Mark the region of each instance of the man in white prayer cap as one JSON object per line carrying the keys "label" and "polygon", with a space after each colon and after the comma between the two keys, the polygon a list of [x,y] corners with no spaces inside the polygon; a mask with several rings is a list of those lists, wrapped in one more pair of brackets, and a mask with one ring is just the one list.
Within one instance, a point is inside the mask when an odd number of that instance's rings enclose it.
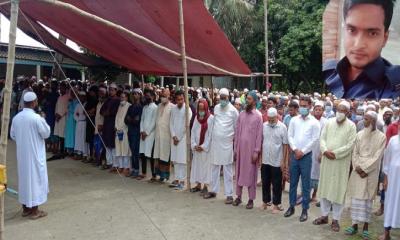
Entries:
{"label": "man in white prayer cap", "polygon": [[47,216],[46,212],[39,210],[38,206],[44,204],[47,200],[47,195],[49,191],[46,160],[46,148],[45,141],[50,135],[50,128],[45,119],[34,111],[38,104],[37,97],[34,92],[26,92],[23,97],[24,105],[24,109],[13,118],[10,134],[12,139],[16,141],[17,149],[18,181],[18,191],[19,189],[18,199],[23,207],[23,211],[22,216],[35,220]]}
{"label": "man in white prayer cap", "polygon": [[[272,213],[276,214],[283,210],[281,206],[282,192],[282,173],[288,170],[289,149],[288,144],[288,135],[286,126],[282,122],[278,120],[278,111],[274,108],[269,108],[267,112],[267,121],[263,123],[263,134],[262,157],[262,161],[261,170],[263,203],[261,207],[263,210],[267,209],[270,202],[273,204]],[[271,190],[272,192],[272,199],[271,196]]]}
{"label": "man in white prayer cap", "polygon": [[347,196],[351,203],[351,211],[352,225],[346,229],[346,235],[354,235],[358,230],[358,224],[364,223],[362,234],[364,239],[369,239],[368,225],[371,219],[373,201],[375,198],[377,190],[381,162],[386,143],[386,136],[381,131],[377,130],[376,125],[378,118],[378,114],[374,111],[368,111],[364,117],[364,122],[365,128],[357,134],[354,148],[352,154],[352,168],[353,170],[350,176],[347,191]]}
{"label": "man in white prayer cap", "polygon": [[220,184],[220,170],[223,165],[224,188],[226,200],[225,201],[226,204],[233,204],[233,143],[237,119],[238,119],[239,113],[235,107],[229,102],[229,90],[223,87],[219,92],[220,96],[219,104],[214,107],[214,125],[211,138],[210,158],[211,162],[211,177],[210,192],[203,196],[206,199],[215,198],[217,193],[219,192]]}
{"label": "man in white prayer cap", "polygon": [[333,212],[333,218],[331,226],[331,230],[338,233],[340,230],[339,222],[344,206],[345,195],[348,183],[348,179],[351,161],[351,155],[356,137],[356,127],[354,123],[346,117],[350,111],[350,103],[344,100],[343,100],[338,104],[336,116],[337,117],[329,119],[322,131],[320,139],[320,148],[322,156],[320,168],[320,174],[319,187],[317,196],[320,198],[321,208],[321,216],[313,221],[314,226],[315,225],[329,224],[328,216],[331,211]]}

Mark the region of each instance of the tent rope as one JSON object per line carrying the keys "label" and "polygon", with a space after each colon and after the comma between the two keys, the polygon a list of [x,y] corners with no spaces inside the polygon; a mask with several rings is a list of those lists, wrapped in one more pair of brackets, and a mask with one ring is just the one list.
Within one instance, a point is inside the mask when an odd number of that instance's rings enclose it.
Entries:
{"label": "tent rope", "polygon": [[[40,39],[41,43],[47,47],[47,49],[51,55],[58,68],[59,68],[65,79],[67,79],[67,77],[60,64],[43,39],[31,22],[31,21],[22,10],[21,8],[20,11],[25,19],[26,19],[32,28]],[[133,193],[134,192],[128,191],[129,192],[139,208],[145,215],[151,223],[163,237],[163,239],[167,240],[167,238],[163,231],[161,229],[153,220],[147,212],[142,206]],[[76,92],[68,80],[67,82],[68,84],[73,93],[78,101],[78,102],[83,108],[83,110],[87,118],[90,122],[94,128],[96,128],[95,124],[94,124],[81,101],[80,100]],[[121,180],[126,187],[128,187],[128,185],[125,179],[117,168],[117,172],[121,179]],[[105,148],[105,143],[101,135],[99,133],[99,137],[102,143],[105,150],[108,151],[106,147]]]}
{"label": "tent rope", "polygon": [[[39,1],[57,6],[57,7],[61,7],[71,11],[75,13],[95,21],[100,22],[109,27],[113,28],[117,30],[125,33],[145,43],[154,47],[177,57],[182,58],[181,53],[175,51],[169,48],[155,42],[120,25],[114,23],[108,20],[102,18],[95,15],[82,10],[78,8],[71,4],[63,2],[56,0],[37,0]],[[247,77],[256,76],[253,74],[243,74],[232,72],[228,70],[218,67],[210,63],[188,56],[185,58],[190,61],[213,69],[225,74],[237,77]]]}

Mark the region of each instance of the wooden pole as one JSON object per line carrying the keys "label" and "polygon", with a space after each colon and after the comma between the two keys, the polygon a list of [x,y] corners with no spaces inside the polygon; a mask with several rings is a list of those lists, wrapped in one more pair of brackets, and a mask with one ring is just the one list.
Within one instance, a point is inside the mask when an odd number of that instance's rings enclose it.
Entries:
{"label": "wooden pole", "polygon": [[267,15],[268,9],[267,11],[268,0],[264,0],[264,27],[265,37],[264,35],[265,41],[265,70],[266,84],[266,88],[267,96],[269,93],[269,75],[268,56],[268,13]]}
{"label": "wooden pole", "polygon": [[[8,54],[7,61],[6,80],[4,89],[3,104],[3,110],[1,131],[0,144],[0,164],[6,166],[7,147],[8,141],[8,135],[10,116],[10,112],[11,98],[13,78],[15,59],[15,49],[16,33],[18,16],[19,0],[11,0],[10,21],[9,37]],[[0,197],[0,240],[4,239],[3,232],[4,234],[4,192]]]}
{"label": "wooden pole", "polygon": [[189,109],[188,88],[187,70],[186,53],[185,44],[184,25],[183,4],[183,0],[178,0],[179,6],[179,13],[180,35],[181,50],[182,62],[183,74],[184,80],[185,102],[185,112],[186,112],[185,116],[186,138],[186,143],[187,149],[186,147],[187,163],[187,184],[186,184],[188,191],[190,188],[190,180],[191,158],[191,154],[190,149],[191,151],[190,142],[190,122],[189,115],[190,107]]}
{"label": "wooden pole", "polygon": [[143,93],[144,92],[145,86],[144,77],[143,73],[141,76],[142,88]]}

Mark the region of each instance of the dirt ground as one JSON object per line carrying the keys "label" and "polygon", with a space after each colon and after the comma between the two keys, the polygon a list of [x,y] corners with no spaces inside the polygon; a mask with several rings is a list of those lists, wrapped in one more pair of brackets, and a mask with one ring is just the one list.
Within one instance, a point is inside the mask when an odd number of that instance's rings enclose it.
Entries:
{"label": "dirt ground", "polygon": [[[204,200],[196,194],[185,192],[175,192],[164,185],[148,183],[120,177],[71,159],[48,162],[50,192],[48,202],[41,207],[49,213],[48,217],[34,221],[20,217],[21,208],[15,196],[6,194],[5,217],[5,239],[14,240],[48,240],[53,239],[62,240],[83,239],[87,240],[118,239],[167,239],[172,240],[185,239],[216,239],[220,240],[251,239],[284,239],[309,240],[362,239],[358,236],[349,239],[343,234],[344,229],[351,223],[348,211],[343,212],[342,227],[341,233],[333,233],[328,225],[320,227],[311,225],[312,220],[319,215],[319,210],[315,205],[311,208],[308,221],[301,224],[298,220],[301,209],[297,208],[294,216],[288,219],[283,217],[283,212],[279,215],[273,215],[267,211],[257,209],[261,202],[261,188],[257,192],[256,209],[246,210],[244,206],[235,207],[225,205],[221,194],[215,200]],[[9,142],[7,167],[10,187],[16,189],[17,184],[15,146],[13,142]],[[383,231],[382,218],[373,217],[373,223],[370,230],[374,238]],[[286,191],[283,197],[283,206],[287,208],[288,198]],[[399,238],[400,234],[395,231],[394,238]],[[248,198],[246,190],[244,197]]]}

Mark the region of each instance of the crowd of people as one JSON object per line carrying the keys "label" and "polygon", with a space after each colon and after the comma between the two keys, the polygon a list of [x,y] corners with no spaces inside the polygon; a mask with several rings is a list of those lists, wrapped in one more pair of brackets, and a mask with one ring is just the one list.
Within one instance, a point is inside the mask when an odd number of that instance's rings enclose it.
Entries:
{"label": "crowd of people", "polygon": [[[138,180],[146,180],[156,183],[168,183],[169,187],[182,191],[187,185],[193,193],[199,192],[204,199],[215,198],[220,192],[220,178],[223,176],[225,203],[235,206],[242,204],[243,187],[248,189],[247,209],[253,209],[257,185],[262,186],[262,209],[269,209],[275,214],[284,211],[282,204],[282,193],[289,182],[289,206],[283,216],[290,217],[295,213],[295,206],[301,204],[302,210],[299,221],[307,221],[310,204],[315,201],[321,210],[321,216],[312,222],[316,225],[329,224],[328,215],[332,212],[331,229],[336,232],[340,231],[339,219],[347,202],[351,212],[352,225],[344,230],[347,235],[357,234],[359,224],[363,224],[362,235],[365,240],[369,238],[368,225],[371,220],[373,201],[379,192],[381,205],[376,215],[384,215],[385,233],[381,239],[389,239],[391,228],[400,227],[400,214],[396,211],[384,211],[384,209],[397,209],[400,205],[398,183],[400,143],[400,99],[362,100],[350,100],[338,99],[331,94],[308,94],[272,93],[244,90],[189,88],[189,107],[186,108],[184,92],[175,86],[143,86],[137,81],[130,86],[111,83],[94,83],[66,80],[45,82],[32,79],[21,78],[15,84],[12,96],[11,117],[26,107],[26,93],[34,92],[37,103],[36,111],[42,115],[51,130],[46,142],[47,151],[54,153],[48,161],[67,157]],[[185,117],[187,109],[190,121],[190,129],[186,127]],[[190,168],[190,182],[186,181],[187,168]],[[151,178],[147,179],[147,170],[150,165]],[[193,159],[188,167],[187,154]],[[190,144],[190,152],[187,153],[187,140]],[[296,192],[301,181],[301,193]],[[11,138],[16,137],[11,128]],[[191,139],[186,139],[188,129]],[[257,181],[260,170],[261,182]]]}

